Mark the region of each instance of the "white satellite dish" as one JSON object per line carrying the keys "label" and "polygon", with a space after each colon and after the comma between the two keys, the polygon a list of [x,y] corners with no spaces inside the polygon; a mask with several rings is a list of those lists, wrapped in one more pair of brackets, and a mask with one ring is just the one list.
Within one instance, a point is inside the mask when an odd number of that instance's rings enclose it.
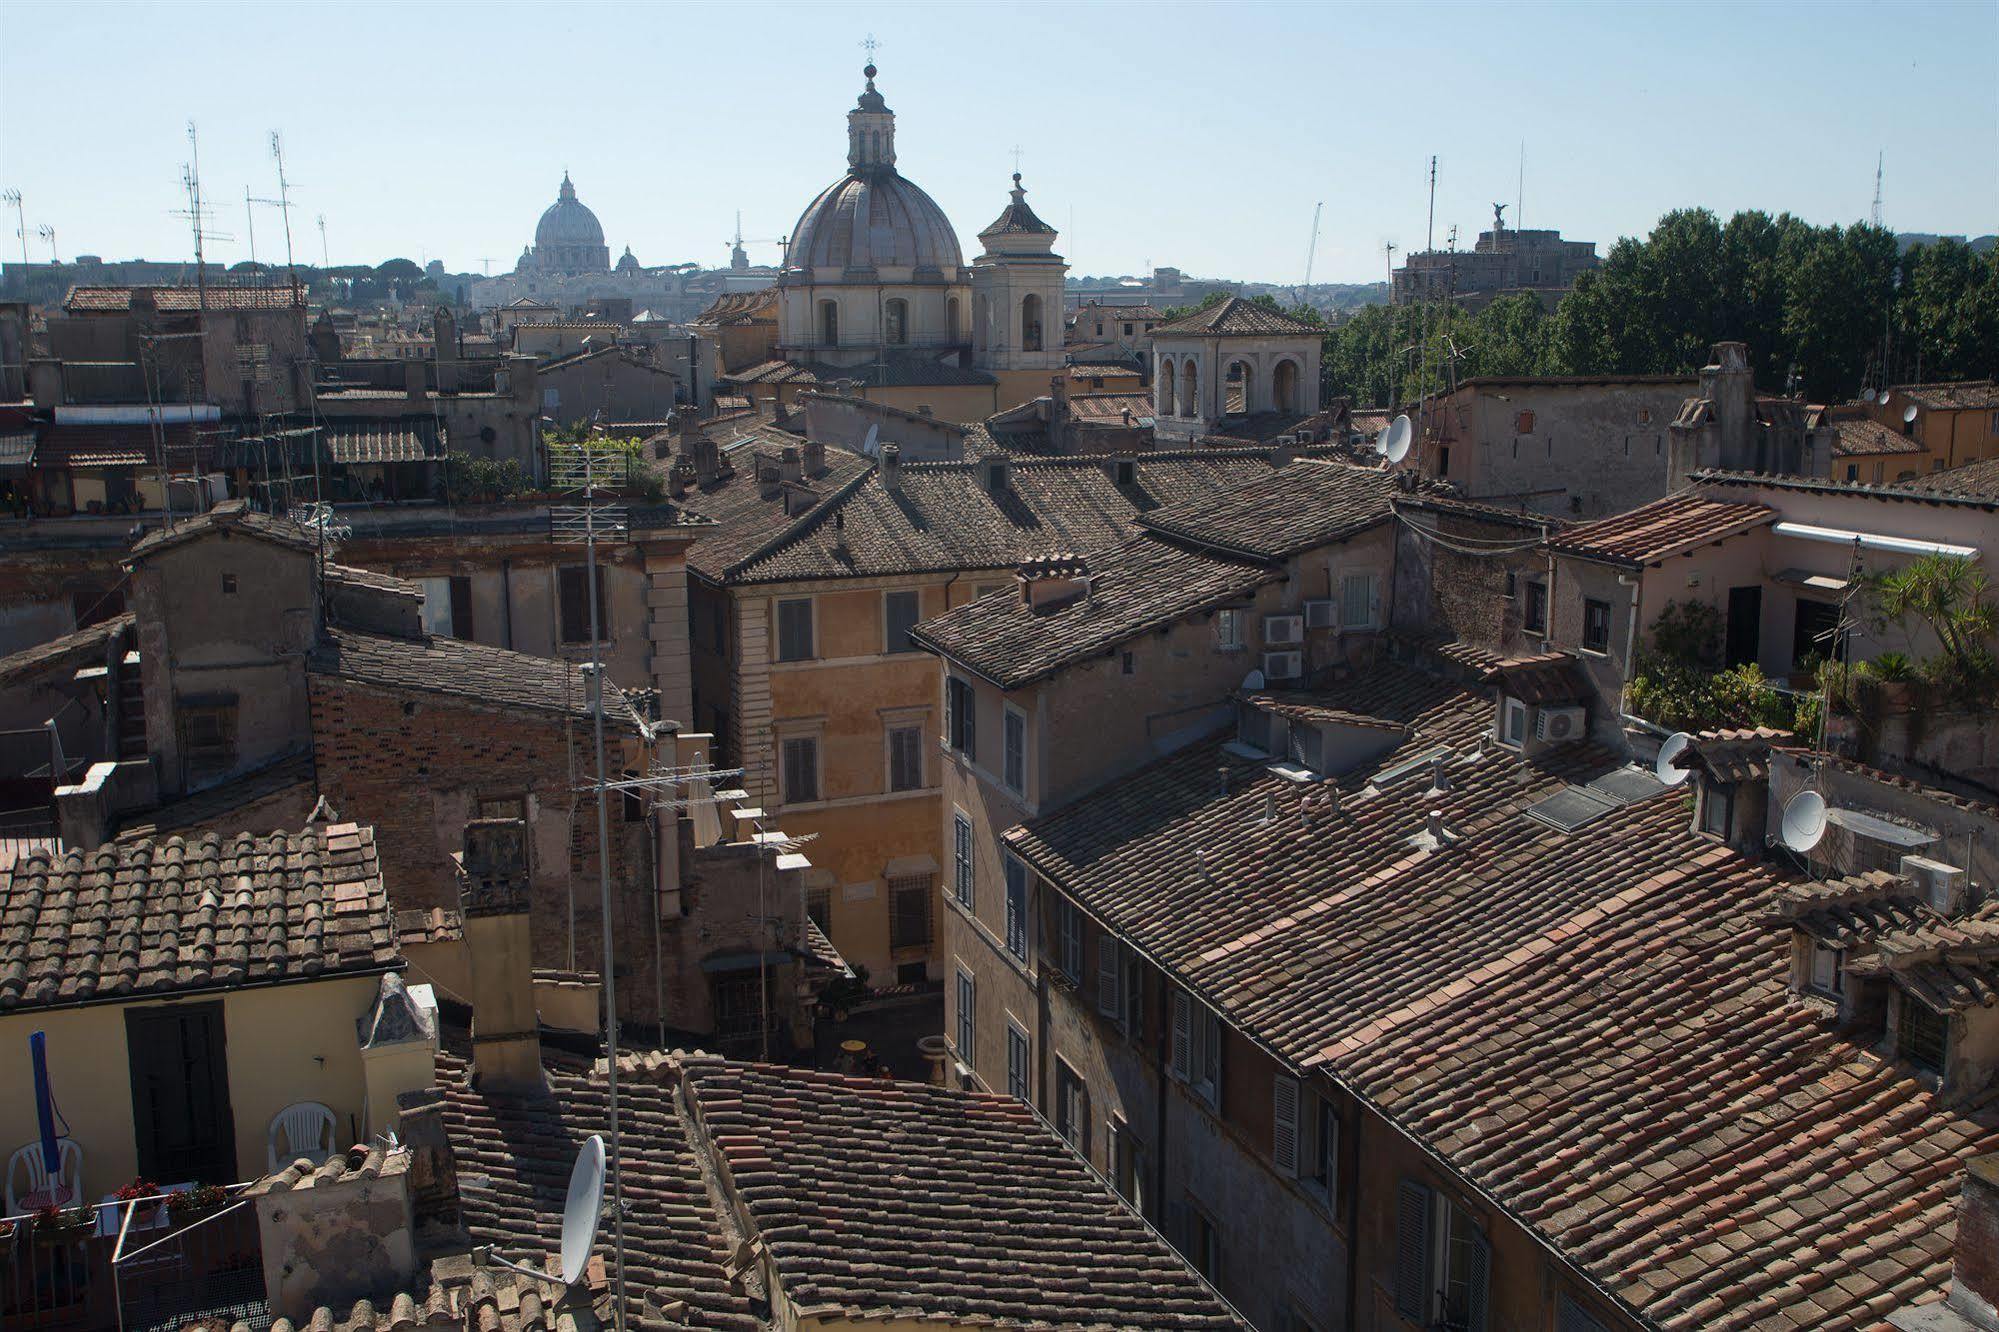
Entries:
{"label": "white satellite dish", "polygon": [[1400,463],[1408,454],[1413,433],[1412,423],[1406,414],[1398,414],[1378,438],[1376,446],[1377,452],[1392,464]]}
{"label": "white satellite dish", "polygon": [[1880,393],[1878,401],[1884,408],[1890,404],[1892,395],[1889,390],[1884,388]]}
{"label": "white satellite dish", "polygon": [[1247,694],[1264,688],[1266,681],[1263,672],[1258,669],[1252,669],[1246,674],[1241,683],[1240,689]]}
{"label": "white satellite dish", "polygon": [[878,450],[879,434],[879,424],[870,424],[862,446],[862,452],[868,456],[875,456]]}
{"label": "white satellite dish", "polygon": [[1690,774],[1688,769],[1675,766],[1674,761],[1688,748],[1692,738],[1687,732],[1676,732],[1662,743],[1655,764],[1655,775],[1659,781],[1668,786],[1676,786],[1683,783]]}
{"label": "white satellite dish", "polygon": [[1784,806],[1781,823],[1780,840],[1790,849],[1800,852],[1809,851],[1822,839],[1827,822],[1827,808],[1824,799],[1816,791],[1805,790],[1792,797]]}
{"label": "white satellite dish", "polygon": [[1871,404],[1877,400],[1877,391],[1872,388],[1865,389],[1861,396],[1863,402]]}
{"label": "white satellite dish", "polygon": [[606,1167],[605,1147],[601,1136],[592,1134],[582,1145],[572,1171],[563,1221],[561,1257],[561,1276],[565,1285],[574,1285],[582,1278],[596,1240],[601,1219]]}
{"label": "white satellite dish", "polygon": [[1918,408],[1913,402],[1903,410],[1902,418],[1905,423],[1912,423],[1916,420],[1918,413]]}

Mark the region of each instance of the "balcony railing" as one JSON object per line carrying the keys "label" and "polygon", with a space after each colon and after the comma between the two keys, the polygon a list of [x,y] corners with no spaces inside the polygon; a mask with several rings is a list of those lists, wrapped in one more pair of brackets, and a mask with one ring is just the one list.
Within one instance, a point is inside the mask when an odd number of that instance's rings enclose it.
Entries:
{"label": "balcony railing", "polygon": [[236,1184],[218,1208],[198,1218],[176,1220],[165,1198],[104,1202],[90,1209],[91,1220],[78,1224],[72,1211],[52,1221],[25,1215],[0,1218],[0,1328],[56,1331],[117,1328],[124,1332],[174,1332],[201,1318],[220,1318],[226,1326],[242,1322],[252,1329],[268,1329],[271,1319],[265,1294],[261,1246],[254,1205]]}

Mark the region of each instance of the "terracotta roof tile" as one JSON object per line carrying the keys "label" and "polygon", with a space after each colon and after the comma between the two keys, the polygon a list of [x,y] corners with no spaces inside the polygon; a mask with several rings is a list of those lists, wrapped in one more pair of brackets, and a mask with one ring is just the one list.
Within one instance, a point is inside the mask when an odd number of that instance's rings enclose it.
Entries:
{"label": "terracotta roof tile", "polygon": [[0,873],[0,1011],[48,1008],[114,997],[134,997],[313,979],[386,968],[397,961],[397,946],[371,827],[314,825],[294,833],[177,836],[158,841],[118,841],[87,851],[33,851]]}
{"label": "terracotta roof tile", "polygon": [[67,674],[84,665],[102,663],[109,641],[130,629],[134,622],[131,613],[125,612],[0,658],[0,685],[13,684],[57,671]]}
{"label": "terracotta roof tile", "polygon": [[1776,521],[1776,511],[1765,505],[1718,500],[1691,490],[1684,490],[1623,513],[1572,526],[1551,537],[1549,545],[1556,552],[1636,566],[1699,547]]}
{"label": "terracotta roof tile", "polygon": [[1913,478],[1899,484],[1910,490],[1985,499],[1999,500],[1999,457]]}
{"label": "terracotta roof tile", "polygon": [[[1196,500],[1138,518],[1140,527],[1205,547],[1265,559],[1276,559],[1345,538],[1392,519],[1392,498],[1403,493],[1396,473],[1333,461],[1307,458]],[[1448,490],[1429,481],[1424,488]]]}
{"label": "terracotta roof tile", "polygon": [[[589,721],[592,717],[582,674],[574,663],[509,651],[477,643],[440,636],[404,638],[328,626],[307,658],[312,673],[368,685],[456,696],[477,706],[519,708]],[[605,713],[608,723],[636,730],[640,722],[628,705],[621,710],[607,702]]]}
{"label": "terracotta roof tile", "polygon": [[1232,296],[1216,305],[1158,325],[1153,330],[1154,337],[1189,336],[1323,336],[1325,329],[1244,297]]}
{"label": "terracotta roof tile", "polygon": [[1922,443],[1871,419],[1846,418],[1833,421],[1838,437],[1831,451],[1834,457],[1878,456],[1923,453],[1925,449]]}
{"label": "terracotta roof tile", "polygon": [[124,312],[133,306],[135,293],[150,299],[156,309],[176,313],[195,313],[205,305],[209,311],[237,311],[257,309],[304,309],[307,303],[302,287],[239,287],[210,285],[204,289],[193,286],[152,287],[106,286],[72,286],[64,301],[64,309],[71,313]]}
{"label": "terracotta roof tile", "polygon": [[298,551],[314,552],[318,547],[305,529],[286,519],[274,517],[249,509],[243,500],[233,499],[218,504],[204,513],[178,521],[174,526],[155,528],[132,547],[128,560],[136,562],[161,551],[216,532],[237,533]]}
{"label": "terracotta roof tile", "polygon": [[1952,410],[1975,410],[1999,407],[1999,382],[1989,379],[1980,381],[1967,381],[1891,386],[1890,393],[1908,397],[1924,408]]}

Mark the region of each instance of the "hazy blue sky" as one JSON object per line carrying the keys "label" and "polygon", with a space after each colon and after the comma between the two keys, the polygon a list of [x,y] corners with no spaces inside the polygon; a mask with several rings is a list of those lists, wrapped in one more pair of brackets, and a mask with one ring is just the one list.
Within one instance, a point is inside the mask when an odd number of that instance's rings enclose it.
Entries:
{"label": "hazy blue sky", "polygon": [[[0,184],[23,192],[32,257],[48,257],[34,229],[53,224],[61,255],[172,258],[190,252],[178,184],[189,117],[201,127],[201,170],[227,261],[247,257],[244,193],[275,194],[267,132],[283,130],[301,255],[318,260],[320,213],[334,263],[437,256],[455,271],[510,268],[567,166],[617,255],[628,243],[645,264],[723,260],[738,207],[750,239],[785,235],[810,197],[844,170],[844,115],[861,87],[862,37],[878,37],[879,86],[898,115],[899,166],[945,207],[966,246],[1003,205],[1016,144],[1034,207],[1064,233],[1060,246],[1077,273],[1137,272],[1150,261],[1205,275],[1294,282],[1302,275],[1314,201],[1325,201],[1315,278],[1362,281],[1383,275],[1382,243],[1423,244],[1428,155],[1438,154],[1437,235],[1489,225],[1492,200],[1514,200],[1522,140],[1526,145],[1524,221],[1605,245],[1680,205],[1788,210],[1820,223],[1868,216],[1877,150],[1886,152],[1885,221],[1896,229],[1978,234],[1999,228],[1999,0],[1957,3],[1399,4],[811,4],[417,3],[94,4],[0,0]],[[258,256],[281,254],[276,211],[257,209]],[[0,260],[19,254],[11,214],[0,228]]]}

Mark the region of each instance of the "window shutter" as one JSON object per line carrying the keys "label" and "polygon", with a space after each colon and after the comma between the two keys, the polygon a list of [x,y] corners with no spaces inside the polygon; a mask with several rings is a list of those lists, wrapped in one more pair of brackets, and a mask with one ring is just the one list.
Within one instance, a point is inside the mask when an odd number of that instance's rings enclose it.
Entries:
{"label": "window shutter", "polygon": [[1121,994],[1118,943],[1107,931],[1098,935],[1098,990],[1097,1003],[1100,1014],[1115,1020],[1121,1012]]}
{"label": "window shutter", "polygon": [[1278,1172],[1285,1177],[1296,1177],[1298,1168],[1298,1121],[1300,1102],[1300,1088],[1298,1080],[1280,1072],[1273,1076],[1273,1162]]}
{"label": "window shutter", "polygon": [[1396,1308],[1399,1315],[1417,1323],[1425,1319],[1429,1301],[1430,1191],[1420,1184],[1404,1181],[1399,1186],[1396,1279]]}
{"label": "window shutter", "polygon": [[1176,989],[1172,995],[1172,1019],[1170,1069],[1172,1076],[1183,1081],[1188,1080],[1190,1069],[1189,1053],[1191,1018],[1190,998],[1185,992]]}
{"label": "window shutter", "polygon": [[1488,1290],[1490,1263],[1490,1250],[1488,1241],[1482,1231],[1473,1235],[1469,1251],[1466,1278],[1467,1300],[1467,1332],[1488,1332]]}
{"label": "window shutter", "polygon": [[1105,1173],[1109,1178],[1114,1189],[1123,1197],[1124,1183],[1120,1169],[1121,1144],[1120,1139],[1121,1130],[1115,1113],[1106,1113],[1106,1134]]}
{"label": "window shutter", "polygon": [[474,638],[471,581],[469,576],[458,575],[449,577],[448,592],[451,636],[461,640],[470,640]]}

